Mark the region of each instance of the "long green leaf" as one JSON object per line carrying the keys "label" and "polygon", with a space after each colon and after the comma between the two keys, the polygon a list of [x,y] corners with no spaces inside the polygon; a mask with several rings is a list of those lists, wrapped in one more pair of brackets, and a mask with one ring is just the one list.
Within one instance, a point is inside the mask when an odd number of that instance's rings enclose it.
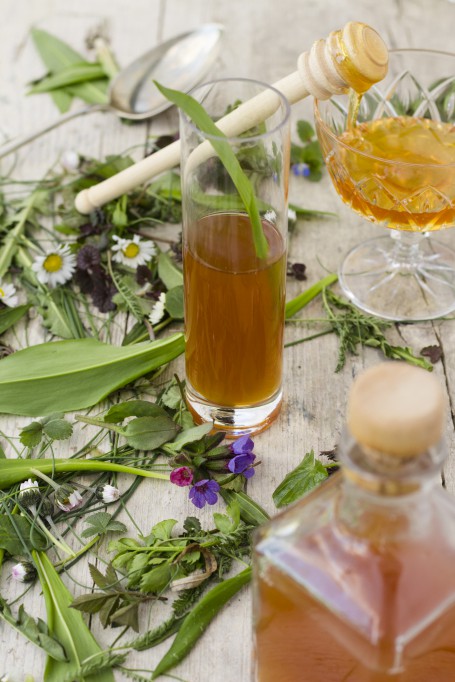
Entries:
{"label": "long green leaf", "polygon": [[202,105],[189,95],[165,87],[154,81],[155,84],[164,96],[185,112],[188,117],[196,124],[201,131],[211,136],[209,141],[225,167],[235,186],[243,202],[251,222],[253,238],[257,257],[262,259],[267,256],[269,248],[263,229],[255,195],[252,185],[242,169],[238,160],[230,146],[224,133],[218,128],[204,109]]}
{"label": "long green leaf", "polygon": [[287,475],[273,493],[272,497],[277,508],[290,504],[298,500],[328,477],[328,471],[319,460],[315,458],[313,449],[311,452],[307,453],[301,463]]}
{"label": "long green leaf", "polygon": [[305,306],[327,287],[337,281],[338,277],[336,274],[330,274],[319,281],[293,299],[287,302],[285,308],[285,314],[286,320],[290,318],[297,312]]}
{"label": "long green leaf", "polygon": [[205,595],[185,618],[170,648],[153,672],[152,680],[177,665],[190,651],[213,619],[227,602],[245,585],[251,580],[251,568],[247,568],[236,576],[225,580],[213,588]]}
{"label": "long green leaf", "polygon": [[165,339],[128,346],[111,346],[91,338],[47,343],[24,349],[7,357],[0,362],[0,412],[29,416],[40,416],[58,412],[66,412],[93,406],[115,390],[170,361],[182,353],[184,349],[184,337],[180,332]]}
{"label": "long green leaf", "polygon": [[30,307],[29,305],[23,305],[12,308],[7,308],[0,310],[0,335],[2,334],[11,327],[23,317]]}
{"label": "long green leaf", "polygon": [[[85,623],[81,613],[76,610],[70,608],[73,598],[63,583],[57,572],[45,553],[33,551],[33,556],[37,569],[45,600],[48,624],[50,635],[56,637],[63,646],[69,662],[58,661],[51,657],[47,658],[44,676],[44,682],[58,682],[76,672],[81,666],[85,659],[98,654],[102,651]],[[111,670],[104,670],[84,678],[85,682],[114,682],[114,676]]]}
{"label": "long green leaf", "polygon": [[105,74],[101,66],[96,63],[82,62],[71,65],[61,70],[54,75],[49,76],[43,79],[39,82],[31,87],[28,94],[40,94],[45,93],[71,85],[77,84],[96,79],[104,78]]}
{"label": "long green leaf", "polygon": [[175,287],[183,285],[183,273],[170,258],[168,254],[161,252],[158,258],[158,275],[169,291]]}

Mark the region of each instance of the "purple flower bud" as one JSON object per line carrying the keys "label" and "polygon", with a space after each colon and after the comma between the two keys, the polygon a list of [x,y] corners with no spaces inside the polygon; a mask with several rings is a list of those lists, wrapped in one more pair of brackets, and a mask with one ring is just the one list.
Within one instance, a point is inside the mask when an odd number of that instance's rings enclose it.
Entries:
{"label": "purple flower bud", "polygon": [[175,469],[171,472],[170,477],[170,481],[174,484],[178,486],[183,487],[191,485],[193,478],[193,473],[190,467],[186,466],[182,466]]}
{"label": "purple flower bud", "polygon": [[292,165],[291,168],[294,175],[299,176],[308,177],[310,174],[310,169],[309,165],[303,162],[301,163],[297,163]]}
{"label": "purple flower bud", "polygon": [[218,500],[217,494],[220,490],[220,486],[215,480],[204,479],[197,482],[191,489],[189,493],[189,498],[195,506],[201,509],[207,503],[211,505],[215,504]]}

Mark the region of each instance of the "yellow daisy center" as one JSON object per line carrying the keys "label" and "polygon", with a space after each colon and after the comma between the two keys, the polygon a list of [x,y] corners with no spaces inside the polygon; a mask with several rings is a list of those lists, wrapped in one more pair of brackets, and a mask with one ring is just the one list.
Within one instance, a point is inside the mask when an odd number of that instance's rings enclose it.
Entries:
{"label": "yellow daisy center", "polygon": [[1,298],[5,297],[5,293],[3,289],[0,286],[0,298]]}
{"label": "yellow daisy center", "polygon": [[53,254],[48,255],[44,261],[43,266],[46,271],[50,273],[58,272],[62,268],[63,260],[61,256],[55,253],[51,253]]}
{"label": "yellow daisy center", "polygon": [[134,258],[139,254],[140,250],[139,246],[135,243],[131,243],[124,249],[123,250],[123,254],[128,258]]}

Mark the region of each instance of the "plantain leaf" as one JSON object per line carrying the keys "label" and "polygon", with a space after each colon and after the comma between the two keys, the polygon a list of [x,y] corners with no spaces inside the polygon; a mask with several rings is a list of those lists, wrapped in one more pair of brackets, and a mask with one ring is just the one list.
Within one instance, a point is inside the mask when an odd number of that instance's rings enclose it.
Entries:
{"label": "plantain leaf", "polygon": [[63,341],[42,344],[19,351],[3,359],[0,363],[0,412],[17,415],[38,416],[60,411],[65,412],[93,406],[115,390],[177,357],[184,351],[184,338],[180,332],[165,339],[128,346],[113,346],[102,343],[92,338]]}
{"label": "plantain leaf", "polygon": [[[86,625],[81,613],[74,609],[70,609],[73,599],[45,553],[33,551],[33,556],[44,595],[50,636],[56,637],[63,646],[69,662],[64,662],[48,657],[46,664],[44,676],[45,682],[59,682],[63,679],[69,678],[71,679],[80,678],[77,672],[85,660],[91,657],[97,657],[102,651]],[[107,669],[84,677],[84,682],[114,682],[114,676],[111,670]]]}
{"label": "plantain leaf", "polygon": [[30,307],[29,305],[23,305],[13,308],[6,308],[0,310],[0,335],[13,326],[23,317]]}

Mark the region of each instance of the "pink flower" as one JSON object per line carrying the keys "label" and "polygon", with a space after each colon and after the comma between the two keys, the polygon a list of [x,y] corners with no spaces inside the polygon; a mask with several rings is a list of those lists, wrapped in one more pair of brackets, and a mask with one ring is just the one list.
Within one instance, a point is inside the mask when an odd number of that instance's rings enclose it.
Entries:
{"label": "pink flower", "polygon": [[193,473],[190,467],[183,466],[173,470],[170,475],[170,481],[174,484],[178,486],[183,487],[191,485],[193,478]]}

